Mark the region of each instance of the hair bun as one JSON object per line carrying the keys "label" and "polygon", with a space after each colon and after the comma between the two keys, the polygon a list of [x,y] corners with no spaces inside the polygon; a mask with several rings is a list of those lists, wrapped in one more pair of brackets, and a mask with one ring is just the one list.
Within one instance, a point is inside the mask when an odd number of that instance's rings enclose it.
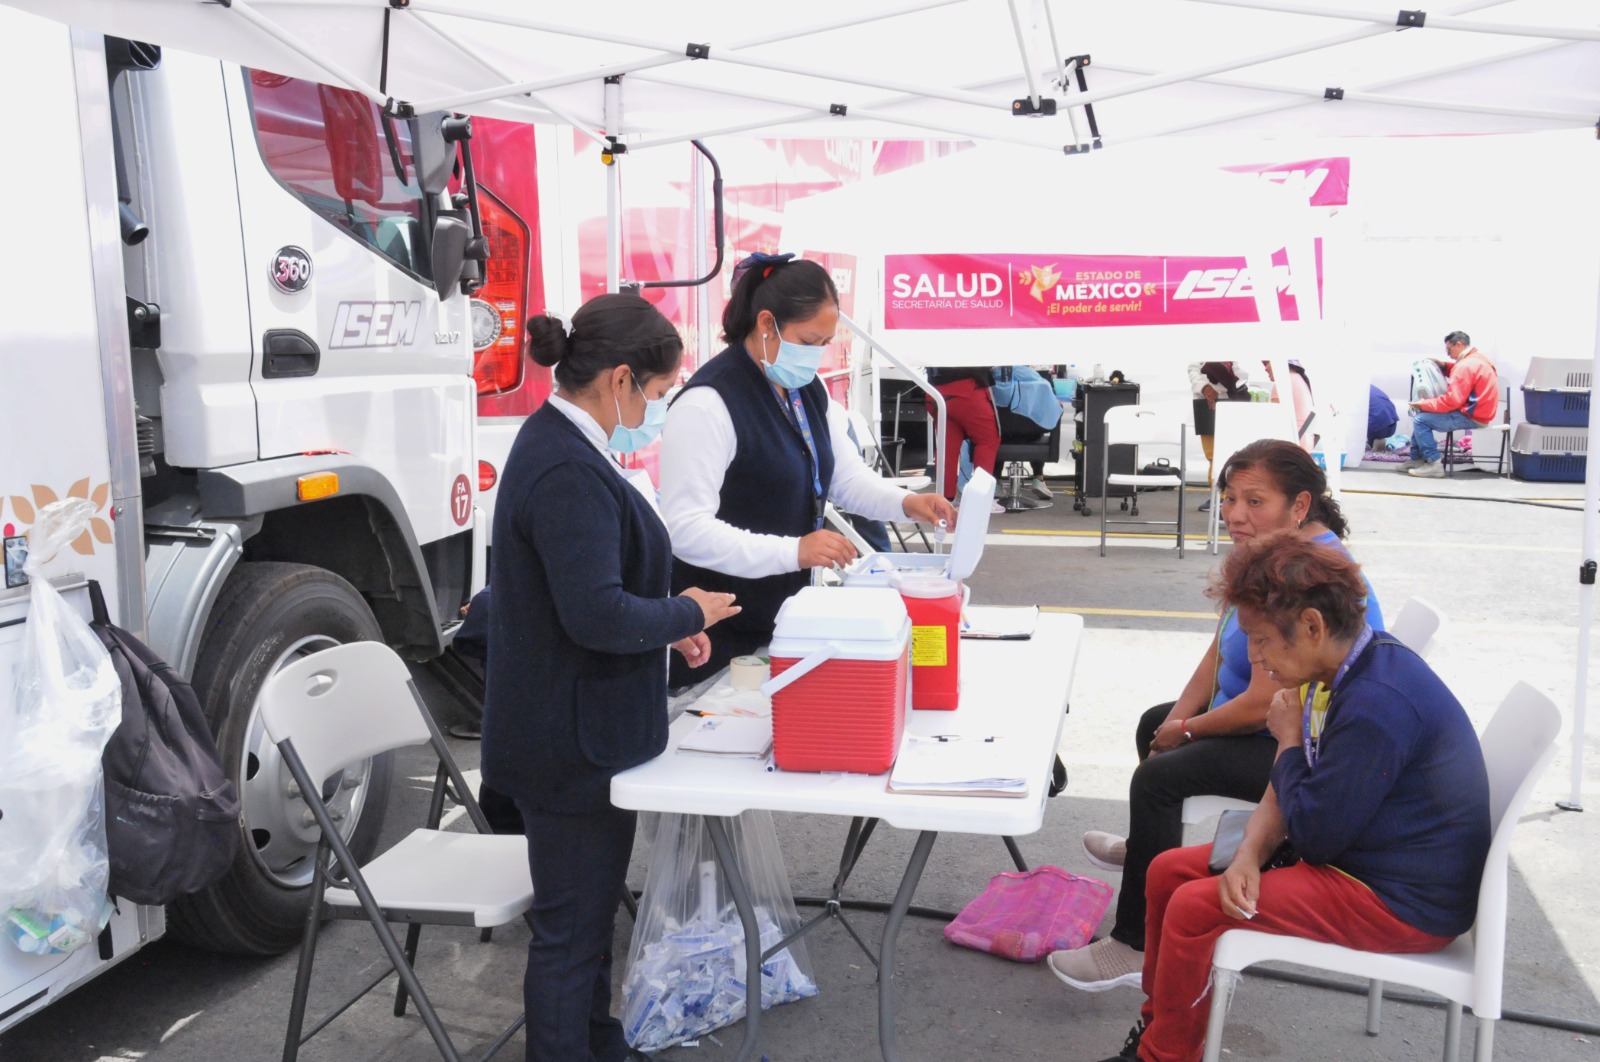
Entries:
{"label": "hair bun", "polygon": [[526,326],[529,338],[529,354],[538,365],[549,367],[555,365],[569,354],[571,341],[565,326],[558,317],[548,314],[541,314],[528,319]]}

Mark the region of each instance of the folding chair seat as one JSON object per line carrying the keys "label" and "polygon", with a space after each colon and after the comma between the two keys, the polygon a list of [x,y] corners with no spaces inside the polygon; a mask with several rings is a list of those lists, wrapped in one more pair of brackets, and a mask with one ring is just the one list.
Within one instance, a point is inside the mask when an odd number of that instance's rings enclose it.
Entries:
{"label": "folding chair seat", "polygon": [[1453,1062],[1458,1052],[1463,1005],[1471,1007],[1477,1020],[1475,1062],[1491,1062],[1494,1027],[1501,1013],[1505,950],[1509,845],[1517,820],[1537,780],[1554,757],[1562,714],[1549,697],[1520,681],[1509,692],[1479,740],[1489,777],[1492,840],[1481,881],[1475,927],[1439,952],[1414,955],[1370,953],[1319,942],[1240,929],[1227,931],[1218,938],[1213,961],[1213,995],[1204,1055],[1205,1062],[1219,1062],[1225,1016],[1237,973],[1261,961],[1282,961],[1370,978],[1367,1033],[1379,1034],[1383,983],[1392,980],[1441,995],[1448,1000],[1444,1054],[1445,1062]]}
{"label": "folding chair seat", "polygon": [[[362,641],[335,647],[294,662],[271,677],[261,690],[260,713],[268,734],[278,747],[321,833],[282,1058],[294,1062],[303,1044],[394,972],[399,978],[394,1013],[403,1016],[409,995],[442,1056],[450,1062],[461,1059],[413,969],[423,924],[490,928],[527,914],[533,895],[525,837],[493,834],[399,657],[385,645]],[[390,749],[430,743],[439,761],[425,825],[362,867],[356,865],[323,800],[324,787],[346,767]],[[304,1034],[303,1029],[320,923],[325,919],[367,919],[387,955],[388,967]],[[440,830],[447,789],[463,805],[477,833]],[[487,1059],[523,1025],[521,1016],[479,1057]],[[390,926],[391,922],[409,924],[408,936],[403,949]]]}
{"label": "folding chair seat", "polygon": [[[1107,409],[1104,416],[1104,449],[1102,469],[1110,470],[1110,448],[1115,445],[1174,445],[1178,446],[1179,462],[1172,473],[1108,473],[1102,476],[1100,505],[1101,519],[1100,556],[1105,556],[1108,527],[1112,525],[1174,526],[1179,557],[1183,558],[1185,550],[1185,507],[1182,501],[1182,471],[1186,457],[1187,425],[1177,417],[1146,406],[1122,405]],[[1176,519],[1172,520],[1110,520],[1108,508],[1109,489],[1113,486],[1132,488],[1132,516],[1139,516],[1138,490],[1176,489],[1178,499]],[[1133,467],[1142,467],[1137,456]]]}

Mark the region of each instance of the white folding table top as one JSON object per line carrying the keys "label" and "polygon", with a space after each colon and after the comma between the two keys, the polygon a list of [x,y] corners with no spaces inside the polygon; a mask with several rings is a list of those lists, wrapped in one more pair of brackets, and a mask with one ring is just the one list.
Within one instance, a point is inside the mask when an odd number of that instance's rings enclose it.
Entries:
{"label": "white folding table top", "polygon": [[[1001,737],[1030,788],[1024,798],[888,793],[887,774],[871,775],[768,771],[762,759],[725,760],[677,754],[677,743],[700,719],[686,713],[672,724],[667,750],[656,759],[615,776],[610,799],[619,808],[730,817],[750,809],[880,818],[896,828],[1020,836],[1037,831],[1042,823],[1047,787],[1064,720],[1083,627],[1081,616],[1041,613],[1033,638],[1023,641],[963,640],[960,647],[961,703],[956,711],[913,711],[906,730],[921,736],[958,734],[968,738]],[[982,608],[971,608],[972,620],[981,627]]]}

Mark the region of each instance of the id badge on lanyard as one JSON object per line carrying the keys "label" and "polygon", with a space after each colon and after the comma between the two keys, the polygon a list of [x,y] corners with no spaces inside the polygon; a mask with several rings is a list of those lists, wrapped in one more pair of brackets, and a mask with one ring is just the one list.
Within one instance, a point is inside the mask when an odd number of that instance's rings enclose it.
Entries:
{"label": "id badge on lanyard", "polygon": [[[1314,768],[1320,749],[1320,742],[1327,726],[1326,714],[1314,737],[1312,730],[1313,705],[1318,684],[1313,682],[1308,686],[1303,705],[1302,721],[1303,747],[1308,766]],[[1327,712],[1331,713],[1333,696],[1338,686],[1361,653],[1373,639],[1373,629],[1367,624],[1357,638],[1337,671],[1330,687]]]}

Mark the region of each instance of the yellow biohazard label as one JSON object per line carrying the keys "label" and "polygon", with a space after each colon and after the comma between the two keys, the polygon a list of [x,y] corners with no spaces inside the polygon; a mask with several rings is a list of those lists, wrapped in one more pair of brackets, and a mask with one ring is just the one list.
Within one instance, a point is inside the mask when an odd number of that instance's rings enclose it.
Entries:
{"label": "yellow biohazard label", "polygon": [[914,626],[912,628],[912,662],[914,666],[942,667],[948,665],[948,627],[942,625]]}

